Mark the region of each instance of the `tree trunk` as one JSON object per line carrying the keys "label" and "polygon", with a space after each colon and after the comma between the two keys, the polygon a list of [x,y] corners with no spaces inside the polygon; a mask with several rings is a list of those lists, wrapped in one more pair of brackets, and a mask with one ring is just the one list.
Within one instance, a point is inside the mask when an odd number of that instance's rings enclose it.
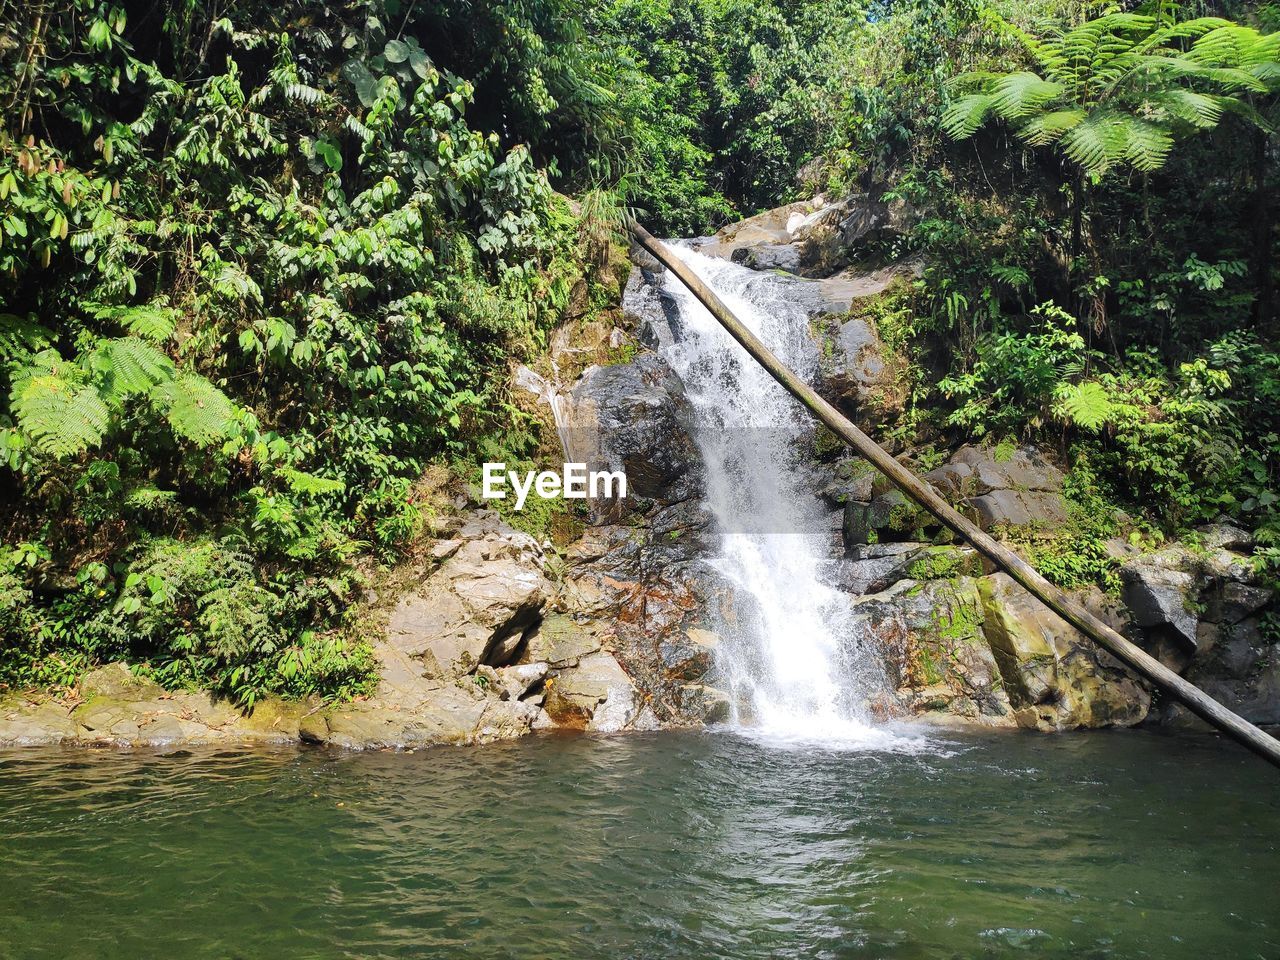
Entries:
{"label": "tree trunk", "polygon": [[1279,332],[1275,328],[1273,241],[1274,223],[1271,199],[1267,179],[1270,156],[1270,136],[1258,128],[1254,133],[1253,253],[1252,271],[1255,291],[1254,318],[1257,329],[1273,336]]}

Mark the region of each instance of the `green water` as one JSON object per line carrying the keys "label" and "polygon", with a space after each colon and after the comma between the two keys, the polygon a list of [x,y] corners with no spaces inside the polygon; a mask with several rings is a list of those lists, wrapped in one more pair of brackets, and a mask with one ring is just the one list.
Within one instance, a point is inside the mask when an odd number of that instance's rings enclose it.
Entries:
{"label": "green water", "polygon": [[950,756],[878,754],[764,745],[730,734],[665,734],[603,738],[541,737],[499,746],[399,754],[341,754],[316,750],[150,753],[28,751],[0,755],[0,958],[34,958],[364,958],[403,957],[814,958],[1059,957],[1243,958],[1280,956],[1280,773],[1215,740],[1119,732],[1071,736],[946,737]]}

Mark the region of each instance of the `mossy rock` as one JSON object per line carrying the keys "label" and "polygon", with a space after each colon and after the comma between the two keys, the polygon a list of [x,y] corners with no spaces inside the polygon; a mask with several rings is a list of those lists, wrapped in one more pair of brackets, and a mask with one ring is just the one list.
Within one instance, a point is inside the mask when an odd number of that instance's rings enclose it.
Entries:
{"label": "mossy rock", "polygon": [[947,545],[934,545],[926,548],[916,555],[905,571],[906,577],[917,580],[945,580],[961,576],[978,577],[983,575],[983,566],[981,557],[973,550]]}
{"label": "mossy rock", "polygon": [[844,506],[843,533],[846,547],[875,542],[896,542],[908,540],[929,540],[932,529],[938,525],[932,516],[909,500],[900,491],[894,490],[876,497],[868,503],[851,501]]}

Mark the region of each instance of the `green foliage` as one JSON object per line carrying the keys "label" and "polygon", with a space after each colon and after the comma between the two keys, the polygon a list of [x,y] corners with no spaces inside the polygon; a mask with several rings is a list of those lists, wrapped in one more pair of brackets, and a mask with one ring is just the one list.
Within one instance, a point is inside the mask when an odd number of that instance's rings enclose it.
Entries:
{"label": "green foliage", "polygon": [[[557,20],[568,5],[500,5],[477,19],[469,4],[430,3],[418,10],[392,2],[236,4],[218,13],[175,0],[134,19],[122,6],[79,0],[6,25],[0,52],[0,272],[0,438],[7,496],[22,504],[2,530],[5,544],[36,544],[39,561],[6,566],[0,588],[17,610],[5,622],[4,683],[63,677],[105,657],[145,658],[165,682],[209,686],[246,704],[265,691],[345,697],[360,690],[371,666],[367,651],[344,632],[354,558],[365,552],[389,560],[422,526],[412,487],[430,459],[455,455],[501,424],[506,362],[539,347],[581,279],[594,286],[598,239],[553,189],[526,142],[546,161],[566,129],[605,144],[612,95],[591,85],[600,62],[576,51],[581,29]],[[510,143],[467,118],[477,87],[449,68],[465,51],[438,49],[442,21],[453,38],[499,24],[506,76],[523,78],[499,99],[489,77],[478,110]],[[566,168],[583,152],[565,141]]]}
{"label": "green foliage", "polygon": [[1111,492],[1104,488],[1096,475],[1088,454],[1082,450],[1076,452],[1075,462],[1064,483],[1064,493],[1070,520],[1065,528],[1054,532],[1052,536],[1025,541],[1020,547],[1036,568],[1050,581],[1067,590],[1095,586],[1112,595],[1118,595],[1121,588],[1119,573],[1121,564],[1106,542],[1120,534],[1118,511]]}
{"label": "green foliage", "polygon": [[[973,5],[957,16],[987,29],[987,41],[967,40],[938,74],[940,99],[921,98],[906,112],[917,133],[885,196],[918,212],[911,234],[883,252],[920,255],[926,265],[909,302],[913,377],[920,384],[898,434],[905,445],[1008,436],[1086,452],[1096,471],[1114,482],[1107,503],[1122,502],[1138,522],[1174,532],[1224,514],[1263,533],[1274,525],[1280,458],[1275,416],[1276,220],[1268,198],[1275,190],[1277,160],[1268,143],[1276,128],[1280,41],[1264,11],[1243,5],[1239,24],[1216,17],[1189,19],[1173,4],[1087,19],[1088,13],[993,3]],[[1044,562],[1063,583],[1105,582],[1110,563],[1096,538],[1041,547]],[[994,130],[977,135],[994,118],[1013,130],[1016,140]],[[946,138],[932,142],[925,132],[931,114]]]}
{"label": "green foliage", "polygon": [[1039,71],[973,72],[955,77],[953,86],[979,88],[952,104],[942,116],[942,127],[950,137],[970,138],[990,117],[1010,123],[1021,140],[1032,146],[1060,145],[1065,155],[1087,172],[1098,175],[1113,166],[1127,164],[1138,170],[1153,170],[1165,165],[1177,134],[1216,127],[1225,110],[1245,108],[1237,94],[1265,92],[1280,79],[1280,34],[1264,35],[1252,28],[1211,16],[1184,21],[1132,13],[1109,14],[1039,40],[1003,24],[1022,40]]}

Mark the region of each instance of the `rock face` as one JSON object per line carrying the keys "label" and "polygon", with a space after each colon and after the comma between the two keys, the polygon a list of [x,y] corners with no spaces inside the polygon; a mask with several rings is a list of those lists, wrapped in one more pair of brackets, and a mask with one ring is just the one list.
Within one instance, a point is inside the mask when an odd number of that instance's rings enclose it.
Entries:
{"label": "rock face", "polygon": [[984,631],[1005,682],[1005,688],[1020,726],[1056,730],[1084,727],[1131,726],[1144,720],[1150,706],[1150,693],[1112,656],[1105,652],[1047,608],[1002,572],[978,581],[984,616]]}
{"label": "rock face", "polygon": [[60,701],[51,697],[15,696],[0,703],[0,744],[27,745],[76,742],[100,745],[160,747],[176,743],[193,744],[236,742],[285,742],[299,739],[299,729],[308,706],[268,699],[251,716],[242,716],[238,710],[203,693],[166,691],[153,682],[134,676],[125,664],[114,663],[90,672],[80,681],[79,696]]}
{"label": "rock face", "polygon": [[[1251,548],[1249,535],[1224,523],[1201,528],[1201,544],[1195,549],[1176,544],[1151,554],[1134,557],[1122,567],[1123,596],[1145,648],[1234,711],[1257,724],[1280,724],[1280,598],[1258,580],[1242,551]],[[1159,718],[1169,723],[1199,723],[1179,705],[1166,702],[1159,704]]]}
{"label": "rock face", "polygon": [[[688,430],[689,405],[681,383],[666,363],[657,354],[645,353],[629,364],[588,368],[572,391],[567,418],[568,456],[594,470],[625,470],[630,496],[670,504],[695,500],[700,494],[701,477],[697,450]],[[591,500],[595,523],[623,516],[623,504]]]}
{"label": "rock face", "polygon": [[1003,573],[987,577],[959,576],[923,581],[904,577],[882,592],[865,596],[854,602],[866,628],[885,658],[901,709],[941,722],[965,721],[994,726],[1019,726],[1045,730],[1134,725],[1145,719],[1151,702],[1149,692],[1115,660],[1045,608]]}
{"label": "rock face", "polygon": [[993,652],[983,633],[983,609],[977,581],[969,576],[954,579],[920,582],[904,579],[879,594],[869,595],[855,602],[855,609],[884,657],[901,708],[928,719],[963,720],[985,725],[1012,726],[1013,713]]}
{"label": "rock face", "polygon": [[757,270],[781,270],[805,276],[829,277],[847,264],[848,251],[858,244],[887,235],[904,233],[912,213],[902,202],[886,203],[863,197],[852,197],[843,201],[827,202],[821,195],[809,200],[792,203],[726,226],[713,236],[694,244],[705,255],[723,257]]}
{"label": "rock face", "polygon": [[924,478],[986,530],[1002,527],[1018,528],[1025,533],[1048,532],[1067,521],[1068,517],[1062,495],[1063,473],[1034,447],[1019,447],[1005,456],[1000,455],[999,448],[966,446],[958,450],[946,464],[927,474]]}
{"label": "rock face", "polygon": [[[902,377],[906,364],[885,346],[873,321],[869,317],[847,314],[822,314],[811,323],[811,331],[819,345],[819,386],[823,396],[839,406],[857,421],[868,424],[892,414],[901,408],[905,395]],[[860,296],[854,293],[851,302]]]}
{"label": "rock face", "polygon": [[387,629],[386,644],[400,653],[423,662],[426,674],[437,679],[450,680],[472,673],[477,666],[492,659],[505,662],[516,649],[525,630],[534,625],[553,588],[543,574],[544,557],[541,548],[533,538],[504,526],[493,515],[474,520],[450,539],[436,543],[435,550],[444,561],[417,589],[402,598],[392,615]]}

